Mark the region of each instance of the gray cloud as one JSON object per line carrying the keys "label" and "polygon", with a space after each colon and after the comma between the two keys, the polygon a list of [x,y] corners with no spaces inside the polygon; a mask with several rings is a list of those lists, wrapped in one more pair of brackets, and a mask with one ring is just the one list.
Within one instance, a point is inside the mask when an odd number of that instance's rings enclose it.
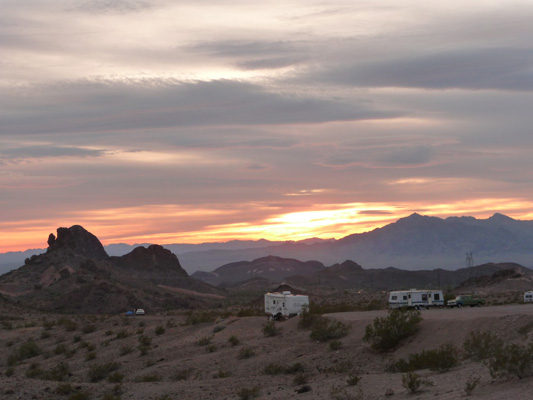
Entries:
{"label": "gray cloud", "polygon": [[100,150],[95,150],[73,147],[50,145],[27,145],[20,147],[4,148],[0,149],[0,160],[10,160],[44,158],[53,158],[74,157],[78,158],[91,157],[100,157],[105,153]]}
{"label": "gray cloud", "polygon": [[322,97],[304,97],[275,93],[257,85],[225,80],[219,81],[188,83],[169,81],[153,81],[116,83],[106,82],[77,82],[54,86],[43,86],[38,89],[33,88],[17,93],[13,91],[0,99],[0,123],[4,128],[2,134],[118,131],[129,129],[137,130],[189,126],[313,123],[331,121],[394,118],[398,113],[376,109],[367,103],[358,101],[350,103]]}
{"label": "gray cloud", "polygon": [[468,49],[430,52],[408,56],[399,56],[382,60],[369,62],[361,61],[333,66],[329,66],[324,70],[313,75],[323,81],[346,85],[362,87],[394,87],[440,89],[454,88],[471,89],[491,89],[521,91],[533,91],[533,48],[466,48]]}

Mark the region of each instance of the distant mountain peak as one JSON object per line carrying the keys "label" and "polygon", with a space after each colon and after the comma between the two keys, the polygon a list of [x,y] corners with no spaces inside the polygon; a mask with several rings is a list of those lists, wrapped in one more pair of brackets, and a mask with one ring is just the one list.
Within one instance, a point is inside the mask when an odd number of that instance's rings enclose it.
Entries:
{"label": "distant mountain peak", "polygon": [[503,214],[499,213],[495,213],[487,220],[499,222],[502,221],[515,221],[514,219]]}

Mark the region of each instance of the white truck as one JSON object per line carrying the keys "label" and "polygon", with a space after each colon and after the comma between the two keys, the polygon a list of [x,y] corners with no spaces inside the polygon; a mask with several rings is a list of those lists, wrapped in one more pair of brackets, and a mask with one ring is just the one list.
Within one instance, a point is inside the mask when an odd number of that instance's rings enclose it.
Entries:
{"label": "white truck", "polygon": [[389,294],[389,308],[414,308],[416,309],[443,306],[444,304],[444,297],[441,290],[428,290],[408,289],[410,290],[396,291],[391,291]]}
{"label": "white truck", "polygon": [[533,291],[526,291],[524,294],[524,303],[533,302]]}
{"label": "white truck", "polygon": [[305,295],[299,295],[293,294],[289,291],[285,291],[281,292],[266,293],[264,296],[265,308],[265,313],[271,318],[277,320],[284,318],[289,318],[303,313],[304,309],[309,309],[309,297]]}

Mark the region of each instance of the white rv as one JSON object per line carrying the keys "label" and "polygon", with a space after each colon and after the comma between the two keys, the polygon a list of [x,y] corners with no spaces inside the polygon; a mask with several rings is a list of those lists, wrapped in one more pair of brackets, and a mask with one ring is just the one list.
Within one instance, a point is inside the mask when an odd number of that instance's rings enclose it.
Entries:
{"label": "white rv", "polygon": [[524,303],[533,302],[533,291],[528,291],[524,293]]}
{"label": "white rv", "polygon": [[444,297],[441,290],[426,290],[408,289],[410,290],[398,291],[392,291],[389,295],[389,307],[392,308],[417,308],[416,309],[440,306],[444,306]]}
{"label": "white rv", "polygon": [[301,314],[305,308],[309,309],[309,298],[305,295],[297,295],[293,294],[289,291],[284,291],[282,292],[277,292],[267,293],[264,295],[265,307],[265,313],[269,316],[274,319],[289,318]]}

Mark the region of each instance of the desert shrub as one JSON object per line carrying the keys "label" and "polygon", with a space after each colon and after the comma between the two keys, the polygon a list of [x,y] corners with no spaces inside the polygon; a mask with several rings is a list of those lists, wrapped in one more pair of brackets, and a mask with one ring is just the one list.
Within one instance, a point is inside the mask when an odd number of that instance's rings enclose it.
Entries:
{"label": "desert shrub", "polygon": [[136,382],[157,382],[161,381],[162,377],[157,374],[147,374],[136,378],[135,381]]}
{"label": "desert shrub", "polygon": [[64,381],[68,377],[70,372],[68,364],[61,362],[54,367],[49,369],[44,370],[40,368],[39,364],[33,362],[26,373],[26,377],[34,379],[46,380],[53,381]]}
{"label": "desert shrub", "polygon": [[121,329],[123,330],[118,331],[116,335],[116,339],[124,339],[128,337],[129,335],[129,334],[125,329]]}
{"label": "desert shrub", "polygon": [[353,368],[353,362],[350,360],[341,360],[329,366],[325,367],[324,367],[319,371],[326,373],[346,373],[350,372]]}
{"label": "desert shrub", "polygon": [[237,336],[233,335],[232,336],[228,338],[228,342],[233,346],[236,346],[240,344],[240,341]]}
{"label": "desert shrub", "polygon": [[62,395],[68,395],[73,393],[77,390],[69,383],[61,383],[63,384],[58,385],[54,392],[57,394]]}
{"label": "desert shrub", "polygon": [[264,336],[267,337],[271,337],[279,335],[281,332],[281,327],[277,326],[275,322],[276,321],[270,321],[263,325],[262,331]]}
{"label": "desert shrub", "polygon": [[98,364],[91,367],[88,373],[88,375],[90,382],[97,382],[102,380],[106,378],[111,372],[115,371],[119,368],[119,364],[115,362],[111,362],[103,364]]}
{"label": "desert shrub", "polygon": [[431,382],[425,380],[419,375],[414,372],[408,372],[402,375],[402,386],[407,389],[411,393],[415,393],[419,392],[421,387],[431,385]]}
{"label": "desert shrub", "polygon": [[309,379],[309,377],[307,374],[303,373],[299,373],[294,376],[293,383],[296,385],[302,385],[308,383]]}
{"label": "desert shrub", "polygon": [[5,376],[10,377],[14,375],[15,371],[13,367],[8,367],[5,372],[4,371]]}
{"label": "desert shrub", "polygon": [[90,399],[90,393],[86,391],[76,391],[69,396],[68,400],[86,400]]}
{"label": "desert shrub", "polygon": [[41,354],[43,352],[38,345],[32,340],[28,340],[20,345],[17,350],[10,355],[7,362],[8,366],[12,366],[21,361],[35,357]]}
{"label": "desert shrub", "polygon": [[74,331],[78,328],[78,324],[74,321],[68,318],[64,317],[62,318],[60,318],[57,322],[57,324],[63,326],[66,331]]}
{"label": "desert shrub", "polygon": [[157,326],[155,329],[155,334],[157,335],[161,335],[165,333],[165,328],[162,326]]}
{"label": "desert shrub", "polygon": [[237,394],[240,400],[247,400],[259,397],[260,392],[259,387],[255,387],[251,388],[243,388],[239,390],[238,390]]}
{"label": "desert shrub", "polygon": [[299,363],[294,363],[294,364],[286,366],[285,369],[285,373],[288,374],[296,374],[305,372],[305,367],[303,364]]}
{"label": "desert shrub", "polygon": [[271,364],[266,365],[263,370],[263,373],[267,375],[277,375],[285,373],[285,368],[283,365],[274,363],[269,363]]}
{"label": "desert shrub", "polygon": [[338,386],[333,386],[330,393],[330,398],[333,400],[362,400],[364,399],[364,395],[361,389],[359,388],[356,393],[352,393],[347,390],[345,388]]}
{"label": "desert shrub", "polygon": [[348,376],[347,383],[350,386],[354,386],[356,385],[360,382],[361,378],[362,377],[357,374],[355,374],[353,373]]}
{"label": "desert shrub", "polygon": [[132,352],[133,350],[131,346],[127,345],[123,345],[120,347],[119,354],[121,356],[123,356]]}
{"label": "desert shrub", "polygon": [[218,325],[213,328],[213,333],[217,333],[225,329],[225,326],[221,325]]}
{"label": "desert shrub", "polygon": [[343,346],[342,342],[340,340],[334,339],[329,342],[329,346],[330,350],[334,351],[337,350],[341,349]]}
{"label": "desert shrub", "polygon": [[46,330],[50,330],[55,326],[56,322],[52,320],[46,320],[46,318],[43,322],[43,328]]}
{"label": "desert shrub", "polygon": [[285,366],[280,364],[273,363],[266,365],[263,371],[265,375],[291,374],[293,375],[297,374],[305,373],[305,367],[302,363],[297,363],[290,365]]}
{"label": "desert shrub", "polygon": [[148,351],[150,348],[152,340],[149,336],[143,335],[142,335],[138,337],[138,343],[139,341],[138,349],[140,350],[141,354],[142,355],[146,355]]}
{"label": "desert shrub", "polygon": [[119,383],[123,381],[124,377],[125,376],[121,373],[117,371],[116,371],[111,374],[107,376],[107,381],[111,383]]}
{"label": "desert shrub", "polygon": [[217,351],[217,346],[213,344],[211,344],[206,347],[206,351],[209,353],[213,353],[213,352]]}
{"label": "desert shrub", "polygon": [[529,322],[517,329],[517,332],[522,335],[527,336],[529,333],[533,328],[533,322]]}
{"label": "desert shrub", "polygon": [[459,351],[456,346],[450,343],[441,345],[439,348],[432,350],[425,350],[419,353],[409,355],[408,360],[402,359],[392,362],[388,369],[391,372],[406,372],[427,369],[440,372],[446,372],[450,369],[458,365],[460,360]]}
{"label": "desert shrub", "polygon": [[351,326],[340,321],[330,319],[322,317],[316,320],[312,326],[310,335],[311,339],[321,342],[327,341],[329,340],[342,338],[348,334],[351,328]]}
{"label": "desert shrub", "polygon": [[474,390],[477,386],[480,381],[480,377],[478,376],[471,376],[466,380],[464,391],[467,396],[473,395],[472,394]]}
{"label": "desert shrub", "polygon": [[418,331],[420,323],[422,319],[420,312],[416,310],[407,310],[395,309],[389,311],[388,316],[374,319],[372,324],[366,326],[365,333],[363,340],[369,343],[372,349],[381,352],[389,351],[396,347],[402,340],[414,334]]}
{"label": "desert shrub", "polygon": [[515,343],[510,343],[497,349],[490,357],[487,364],[489,368],[490,375],[494,378],[515,375],[520,379],[532,373],[533,371],[533,344],[523,346]]}
{"label": "desert shrub", "polygon": [[315,322],[321,318],[323,318],[321,316],[314,314],[311,313],[308,309],[304,309],[304,311],[300,314],[298,322],[298,328],[303,329],[311,329]]}
{"label": "desert shrub", "polygon": [[51,337],[51,334],[50,333],[46,331],[42,331],[40,337],[42,339],[47,339]]}
{"label": "desert shrub", "polygon": [[176,371],[176,372],[172,377],[171,379],[175,381],[178,381],[187,380],[191,375],[194,370],[193,368],[185,368],[187,369],[183,369]]}
{"label": "desert shrub", "polygon": [[54,350],[55,355],[59,355],[63,354],[66,358],[70,358],[71,357],[76,353],[76,349],[72,349],[68,346],[65,344],[58,344]]}
{"label": "desert shrub", "polygon": [[94,351],[90,351],[85,354],[85,361],[90,361],[96,359],[96,352]]}
{"label": "desert shrub", "polygon": [[196,343],[196,345],[201,346],[206,346],[210,344],[211,343],[212,337],[211,336],[207,336],[199,339]]}
{"label": "desert shrub", "polygon": [[113,333],[113,330],[106,330],[104,333],[105,336],[109,336],[113,335],[114,331]]}
{"label": "desert shrub", "polygon": [[252,348],[246,347],[239,350],[238,357],[240,359],[247,359],[253,357],[255,354],[254,350]]}
{"label": "desert shrub", "polygon": [[221,379],[230,377],[232,374],[232,372],[230,371],[219,370],[216,374],[213,375],[213,378],[216,379]]}
{"label": "desert shrub", "polygon": [[463,347],[465,357],[472,359],[475,361],[480,361],[488,359],[496,353],[500,351],[504,344],[502,339],[489,332],[484,331],[478,332],[473,330],[465,340]]}

